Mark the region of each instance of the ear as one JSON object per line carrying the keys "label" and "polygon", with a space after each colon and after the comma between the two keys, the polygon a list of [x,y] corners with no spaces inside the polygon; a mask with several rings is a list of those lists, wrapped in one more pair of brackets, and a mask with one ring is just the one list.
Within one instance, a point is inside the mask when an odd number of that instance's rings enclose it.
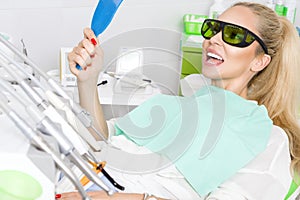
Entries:
{"label": "ear", "polygon": [[252,63],[251,70],[251,71],[256,72],[262,71],[271,61],[271,59],[270,55],[265,54],[261,54],[257,56],[256,57]]}

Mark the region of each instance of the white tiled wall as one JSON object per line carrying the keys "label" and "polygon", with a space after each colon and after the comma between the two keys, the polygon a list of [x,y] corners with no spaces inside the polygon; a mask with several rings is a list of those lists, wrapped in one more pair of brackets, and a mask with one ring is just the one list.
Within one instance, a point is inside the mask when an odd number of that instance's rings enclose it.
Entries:
{"label": "white tiled wall", "polygon": [[[21,47],[20,39],[23,38],[28,50],[29,56],[45,71],[59,67],[59,53],[60,47],[73,47],[82,37],[82,32],[83,28],[90,25],[91,16],[98,0],[12,0],[8,1],[0,0],[0,32],[6,32],[12,36],[16,46]],[[124,0],[112,24],[104,33],[101,37],[102,41],[107,39],[114,35],[134,29],[148,27],[154,27],[179,31],[182,29],[182,16],[186,13],[197,13],[208,14],[209,7],[213,0]],[[295,23],[300,26],[300,9]],[[298,9],[299,7],[300,1],[298,1]]]}

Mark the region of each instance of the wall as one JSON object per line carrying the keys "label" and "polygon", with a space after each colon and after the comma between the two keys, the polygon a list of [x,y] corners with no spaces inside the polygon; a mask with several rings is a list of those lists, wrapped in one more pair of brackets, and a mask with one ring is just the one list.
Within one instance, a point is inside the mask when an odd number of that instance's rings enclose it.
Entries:
{"label": "wall", "polygon": [[1,32],[5,32],[9,34],[13,37],[13,41],[16,46],[21,48],[21,44],[20,39],[23,38],[28,51],[29,56],[45,71],[52,68],[58,67],[59,63],[59,52],[60,48],[65,46],[70,47],[77,43],[82,36],[82,31],[83,27],[88,26],[90,14],[93,10],[93,5],[97,2],[94,0],[87,0],[83,1],[77,0],[12,0],[5,3],[1,2],[0,16]]}
{"label": "wall", "polygon": [[[72,47],[81,40],[83,28],[89,26],[94,7],[98,1],[94,0],[12,0],[8,1],[1,1],[0,6],[0,31],[12,35],[15,45],[21,49],[20,39],[23,38],[28,50],[29,56],[45,71],[59,67],[59,51],[61,47]],[[101,41],[106,41],[124,32],[137,29],[146,28],[156,28],[180,32],[182,28],[182,16],[186,13],[202,13],[207,14],[209,6],[212,4],[212,0],[188,0],[181,0],[124,0],[113,22],[107,31],[100,37]],[[296,21],[296,25],[300,26],[300,10],[299,10]],[[298,1],[298,8],[300,8],[300,1]],[[158,36],[157,40],[161,39]]]}
{"label": "wall", "polygon": [[[23,38],[28,50],[29,56],[45,71],[59,66],[59,53],[60,47],[72,47],[81,40],[83,27],[90,26],[91,16],[98,1],[93,0],[11,0],[9,1],[0,3],[0,31],[12,35],[14,42],[17,47],[21,48],[21,44],[20,39]],[[101,38],[102,41],[110,38],[114,35],[134,29],[146,27],[160,27],[180,31],[182,15],[188,12],[207,12],[210,1],[204,1],[192,0],[187,4],[185,0],[176,0],[175,4],[173,0],[124,0],[114,20],[110,27]]]}

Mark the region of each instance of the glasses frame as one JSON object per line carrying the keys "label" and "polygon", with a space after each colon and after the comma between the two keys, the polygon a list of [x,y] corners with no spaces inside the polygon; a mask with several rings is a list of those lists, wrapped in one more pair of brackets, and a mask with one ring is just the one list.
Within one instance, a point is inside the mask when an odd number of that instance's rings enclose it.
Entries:
{"label": "glasses frame", "polygon": [[[244,27],[234,24],[218,20],[214,19],[205,19],[203,23],[201,28],[201,32],[202,36],[206,39],[210,39],[215,36],[215,35],[221,31],[222,31],[222,40],[226,43],[230,45],[243,48],[249,46],[256,40],[261,46],[265,53],[268,54],[268,50],[265,44],[260,37],[256,35],[256,34]],[[230,26],[236,28],[242,29],[245,33],[242,41],[241,42],[236,44],[226,41],[224,37],[225,37],[224,30],[225,26]],[[210,22],[219,23],[220,27],[220,30],[216,33],[214,34],[210,37],[205,36],[205,34],[210,28],[206,29],[208,30],[204,30],[204,26],[206,25],[209,27],[209,24]],[[249,34],[254,37],[255,40],[252,41],[249,43],[250,42],[246,42],[246,39],[248,34]]]}

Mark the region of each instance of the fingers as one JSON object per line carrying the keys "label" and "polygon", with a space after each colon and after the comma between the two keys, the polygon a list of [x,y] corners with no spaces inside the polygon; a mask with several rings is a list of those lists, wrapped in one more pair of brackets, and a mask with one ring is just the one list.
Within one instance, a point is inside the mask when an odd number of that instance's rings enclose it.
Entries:
{"label": "fingers", "polygon": [[84,36],[88,41],[92,41],[91,42],[94,46],[98,46],[99,42],[97,41],[97,37],[92,30],[93,29],[87,28],[85,28],[83,32],[84,34]]}
{"label": "fingers", "polygon": [[[77,68],[76,70],[76,65],[79,64],[85,71],[92,63],[92,58],[95,56],[96,50],[99,45],[99,43],[93,31],[89,28],[85,28],[84,31],[84,38],[73,50],[73,51],[68,54],[68,58],[70,69],[73,74],[78,75],[79,72]],[[100,50],[96,51],[99,52],[99,51]]]}
{"label": "fingers", "polygon": [[[80,193],[76,192],[66,192],[68,193],[64,193],[59,196],[61,197],[56,200],[80,200],[82,199],[82,195],[81,197]],[[88,192],[88,195],[91,199],[96,200],[107,200],[109,196],[108,196],[106,192],[102,191],[94,191],[92,192]]]}
{"label": "fingers", "polygon": [[80,200],[82,199],[81,195],[77,192],[67,192],[69,193],[65,193],[61,194],[61,197],[57,200]]}
{"label": "fingers", "polygon": [[69,55],[70,59],[78,64],[83,68],[91,64],[92,60],[92,57],[94,57],[95,51],[91,46],[90,49],[86,47],[82,47],[76,46],[78,47],[74,47],[72,52]]}

